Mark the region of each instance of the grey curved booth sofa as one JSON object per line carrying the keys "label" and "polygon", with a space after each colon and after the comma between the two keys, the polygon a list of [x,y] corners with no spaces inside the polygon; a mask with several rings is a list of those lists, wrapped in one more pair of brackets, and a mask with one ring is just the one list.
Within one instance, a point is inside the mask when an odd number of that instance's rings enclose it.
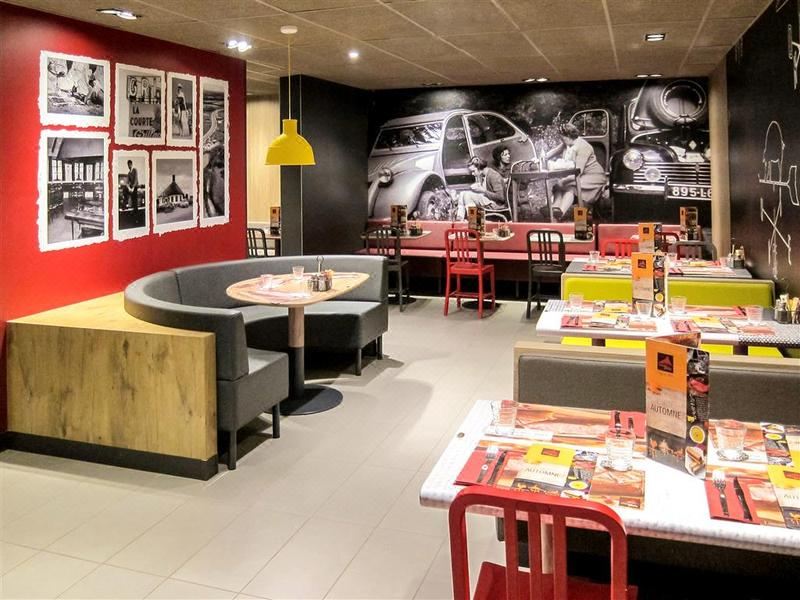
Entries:
{"label": "grey curved booth sofa", "polygon": [[[292,266],[303,265],[307,271],[316,270],[316,258],[308,256],[289,256],[209,263],[154,273],[131,283],[124,292],[125,310],[134,317],[164,326],[215,333],[216,348],[217,406],[218,429],[229,433],[228,468],[236,468],[236,431],[263,412],[272,409],[273,437],[280,437],[279,403],[289,395],[289,360],[284,351],[288,344],[288,316],[285,308],[246,304],[228,297],[224,290],[233,283],[268,273],[275,274],[290,273]],[[386,259],[382,257],[336,255],[325,257],[323,268],[369,273],[370,277],[363,285],[335,299],[306,307],[305,328],[306,347],[330,350],[350,350],[356,352],[356,372],[360,375],[362,348],[374,342],[380,357],[381,335],[388,330],[387,271]]]}

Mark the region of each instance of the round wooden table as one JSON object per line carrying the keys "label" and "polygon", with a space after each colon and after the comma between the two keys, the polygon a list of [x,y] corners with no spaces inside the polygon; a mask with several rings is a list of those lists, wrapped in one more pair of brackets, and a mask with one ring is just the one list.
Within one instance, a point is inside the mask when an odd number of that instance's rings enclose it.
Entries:
{"label": "round wooden table", "polygon": [[296,279],[291,275],[274,275],[270,289],[262,289],[258,278],[246,280],[233,284],[226,289],[227,295],[237,300],[250,303],[284,307],[288,308],[288,338],[290,365],[290,389],[289,398],[281,403],[281,414],[286,415],[311,414],[331,409],[340,404],[343,398],[341,392],[330,387],[316,384],[305,385],[304,352],[304,307],[337,297],[361,285],[370,277],[367,273],[334,273],[332,289],[322,292],[309,291],[310,274],[306,274],[302,279]]}

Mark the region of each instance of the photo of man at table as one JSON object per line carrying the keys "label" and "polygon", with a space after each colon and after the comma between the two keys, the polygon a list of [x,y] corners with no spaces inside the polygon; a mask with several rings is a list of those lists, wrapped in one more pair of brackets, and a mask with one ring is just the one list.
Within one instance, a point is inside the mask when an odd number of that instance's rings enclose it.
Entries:
{"label": "photo of man at table", "polygon": [[709,353],[698,349],[700,334],[693,333],[646,339],[646,437],[647,457],[695,476],[702,476],[705,470],[708,443],[709,391]]}

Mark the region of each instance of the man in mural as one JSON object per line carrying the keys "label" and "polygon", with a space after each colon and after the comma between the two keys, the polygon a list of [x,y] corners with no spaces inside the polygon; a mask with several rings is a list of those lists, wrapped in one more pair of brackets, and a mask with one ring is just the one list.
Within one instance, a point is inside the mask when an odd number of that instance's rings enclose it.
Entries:
{"label": "man in mural", "polygon": [[[572,206],[578,194],[583,205],[590,205],[596,201],[607,182],[607,177],[604,169],[598,162],[592,145],[581,137],[578,128],[570,123],[565,123],[559,128],[563,146],[562,158],[573,163],[580,172],[580,190],[578,190],[575,176],[571,176],[558,180],[553,188],[553,217],[556,221],[560,221]],[[546,207],[542,207],[542,212],[545,217],[550,218]]]}
{"label": "man in mural", "polygon": [[128,172],[125,184],[122,189],[123,195],[123,202],[124,206],[120,208],[136,209],[137,207],[138,172],[134,166],[132,160],[127,160]]}

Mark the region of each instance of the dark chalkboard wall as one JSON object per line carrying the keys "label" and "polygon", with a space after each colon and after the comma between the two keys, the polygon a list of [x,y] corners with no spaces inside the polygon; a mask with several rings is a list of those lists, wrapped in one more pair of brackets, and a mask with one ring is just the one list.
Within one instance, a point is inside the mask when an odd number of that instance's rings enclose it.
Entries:
{"label": "dark chalkboard wall", "polygon": [[[772,2],[760,18],[747,32],[727,57],[731,212],[731,231],[736,245],[745,245],[751,268],[758,277],[775,279],[781,292],[788,288],[794,296],[800,294],[800,199],[797,195],[796,171],[800,161],[800,86],[797,82],[800,54],[800,24],[797,0]],[[790,46],[791,40],[798,46]]]}

